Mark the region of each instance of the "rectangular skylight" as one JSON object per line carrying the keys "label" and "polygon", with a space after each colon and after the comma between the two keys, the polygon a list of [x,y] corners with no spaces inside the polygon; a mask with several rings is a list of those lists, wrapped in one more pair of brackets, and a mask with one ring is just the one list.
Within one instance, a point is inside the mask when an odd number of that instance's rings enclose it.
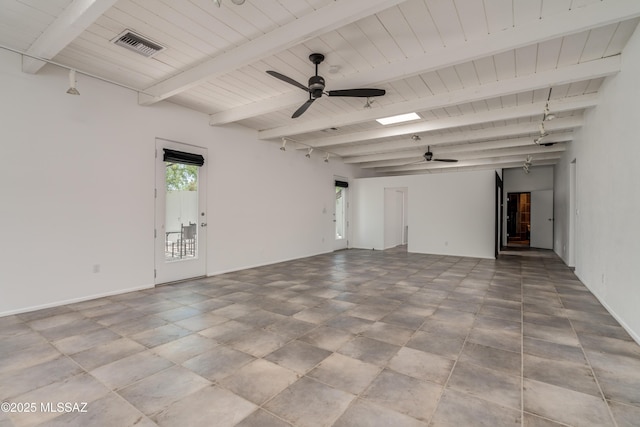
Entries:
{"label": "rectangular skylight", "polygon": [[417,113],[413,112],[414,113],[410,113],[399,115],[378,119],[375,120],[383,125],[386,125],[398,123],[414,120],[420,119],[420,117]]}

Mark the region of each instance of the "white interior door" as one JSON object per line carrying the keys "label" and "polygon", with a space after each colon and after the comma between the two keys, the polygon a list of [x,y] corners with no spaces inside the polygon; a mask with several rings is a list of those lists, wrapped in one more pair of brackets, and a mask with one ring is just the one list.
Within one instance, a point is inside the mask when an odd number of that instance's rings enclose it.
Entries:
{"label": "white interior door", "polygon": [[[155,256],[155,283],[159,284],[199,277],[206,275],[206,196],[207,149],[160,139],[156,139]],[[205,162],[200,166],[196,164],[201,160]]]}
{"label": "white interior door", "polygon": [[404,232],[405,228],[404,219],[404,195],[403,191],[391,188],[386,188],[384,196],[384,248],[387,249],[395,247],[404,243]]}
{"label": "white interior door", "polygon": [[553,216],[553,190],[545,190],[541,191],[531,191],[531,200],[530,207],[531,213],[530,247],[546,249],[553,249],[553,227],[554,223]]}
{"label": "white interior door", "polygon": [[334,207],[334,233],[335,237],[334,246],[334,250],[340,250],[348,248],[348,220],[347,216],[348,200],[348,187],[335,186],[335,195],[336,197]]}

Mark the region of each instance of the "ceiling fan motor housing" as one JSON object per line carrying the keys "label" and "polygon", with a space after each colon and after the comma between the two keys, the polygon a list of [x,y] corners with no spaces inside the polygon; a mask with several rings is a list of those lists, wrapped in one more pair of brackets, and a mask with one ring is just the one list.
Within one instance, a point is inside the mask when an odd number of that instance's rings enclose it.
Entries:
{"label": "ceiling fan motor housing", "polygon": [[428,152],[424,154],[424,157],[426,161],[431,161],[433,157],[433,156],[432,152]]}
{"label": "ceiling fan motor housing", "polygon": [[325,81],[323,77],[318,75],[312,76],[309,80],[309,90],[311,93],[313,98],[318,98],[322,96],[325,86]]}

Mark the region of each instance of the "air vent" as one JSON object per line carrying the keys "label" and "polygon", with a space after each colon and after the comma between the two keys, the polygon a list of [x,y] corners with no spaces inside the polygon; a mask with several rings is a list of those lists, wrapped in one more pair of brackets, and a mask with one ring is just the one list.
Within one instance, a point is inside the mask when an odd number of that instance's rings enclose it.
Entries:
{"label": "air vent", "polygon": [[159,52],[164,50],[166,48],[146,38],[129,30],[127,30],[111,41],[116,45],[121,46],[135,52],[148,58],[153,56]]}

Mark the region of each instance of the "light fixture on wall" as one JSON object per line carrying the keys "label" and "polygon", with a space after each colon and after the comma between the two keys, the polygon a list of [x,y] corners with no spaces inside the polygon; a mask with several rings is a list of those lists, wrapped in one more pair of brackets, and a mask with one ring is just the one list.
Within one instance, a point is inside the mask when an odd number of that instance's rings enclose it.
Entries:
{"label": "light fixture on wall", "polygon": [[286,146],[287,140],[284,138],[282,138],[282,146],[280,148],[281,151],[286,151]]}
{"label": "light fixture on wall", "polygon": [[70,69],[69,72],[69,84],[70,86],[66,93],[72,95],[80,95],[80,92],[77,90],[76,85],[76,72],[74,69]]}
{"label": "light fixture on wall", "polygon": [[313,152],[313,148],[309,147],[308,152],[305,156],[305,157],[310,158],[311,158],[311,153]]}
{"label": "light fixture on wall", "polygon": [[329,159],[330,155],[331,154],[327,153],[325,158],[324,161],[325,163],[329,163]]}

